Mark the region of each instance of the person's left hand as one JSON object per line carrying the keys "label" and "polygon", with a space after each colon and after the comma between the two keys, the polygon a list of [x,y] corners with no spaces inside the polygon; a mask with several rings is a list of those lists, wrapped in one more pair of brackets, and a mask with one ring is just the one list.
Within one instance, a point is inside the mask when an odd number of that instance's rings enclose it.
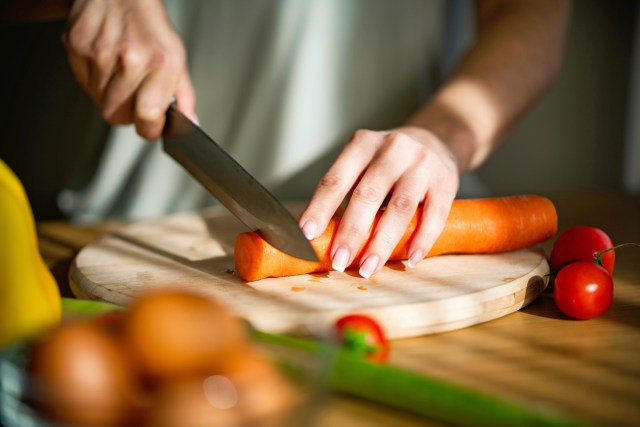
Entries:
{"label": "person's left hand", "polygon": [[324,230],[346,196],[352,191],[349,201],[335,236],[330,253],[334,270],[342,271],[352,263],[358,251],[363,245],[377,213],[388,196],[388,203],[361,257],[359,273],[366,278],[376,273],[385,264],[393,250],[405,232],[419,204],[424,204],[423,213],[408,249],[409,266],[413,267],[425,257],[444,227],[452,204],[459,187],[459,172],[457,160],[447,145],[432,132],[418,127],[406,127],[387,131],[358,130],[353,136],[324,177],[320,181],[310,202],[299,222],[305,235],[310,239],[319,236]]}

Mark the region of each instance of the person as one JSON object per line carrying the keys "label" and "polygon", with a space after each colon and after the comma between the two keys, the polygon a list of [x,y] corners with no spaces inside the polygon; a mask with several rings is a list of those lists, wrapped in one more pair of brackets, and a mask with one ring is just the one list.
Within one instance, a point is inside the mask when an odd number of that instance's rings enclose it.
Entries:
{"label": "person", "polygon": [[[475,4],[476,37],[451,74],[411,115],[383,130],[359,129],[352,134],[317,182],[309,202],[299,219],[304,234],[310,239],[321,234],[344,200],[348,201],[330,252],[335,270],[342,271],[353,261],[382,205],[386,206],[361,257],[358,274],[367,278],[381,270],[420,204],[424,206],[417,230],[408,248],[408,267],[413,267],[424,258],[444,227],[452,203],[459,190],[461,177],[481,165],[502,141],[509,130],[550,86],[561,69],[566,24],[570,6],[568,0],[478,0]],[[184,42],[174,26],[161,0],[76,0],[61,9],[68,14],[68,26],[63,38],[71,67],[79,83],[101,111],[105,120],[112,125],[134,124],[136,132],[146,140],[160,137],[164,123],[164,113],[174,96],[180,110],[197,123],[196,97]],[[422,38],[434,21],[419,9],[429,2],[347,1],[320,0],[304,2],[283,0],[266,2],[212,2],[231,9],[233,4],[259,23],[259,16],[268,15],[278,22],[299,22],[302,10],[318,19],[327,8],[337,9],[325,21],[326,26],[340,31],[319,33],[327,39],[353,30],[355,18],[377,11],[377,21],[364,25],[362,32],[350,35],[361,43],[388,43],[379,34],[398,36],[398,45],[372,54],[391,54],[391,60],[368,61],[363,69],[349,62],[351,56],[361,57],[361,51],[344,52],[332,66],[349,68],[352,86],[381,70],[378,81],[355,94],[365,100],[371,90],[384,92],[386,84],[396,92],[403,90],[402,80],[415,75],[402,73],[405,68],[426,72],[419,55]],[[226,62],[250,68],[253,62],[235,61],[234,43],[223,58],[216,56],[215,71],[225,67]],[[296,143],[316,155],[322,151],[312,148],[313,134],[297,133]],[[259,126],[252,136],[248,156],[260,157]],[[406,45],[414,46],[414,53],[397,59],[392,54]],[[233,34],[272,27],[243,27],[241,23],[233,23]],[[289,50],[273,48],[270,58],[285,60]],[[260,89],[280,80],[270,74],[260,80]],[[192,19],[213,19],[220,14],[185,14]],[[388,92],[386,96],[358,107],[394,101]],[[320,99],[306,99],[306,103],[322,103],[323,91],[310,91]],[[275,29],[271,38],[278,40],[285,32]],[[414,33],[403,28],[409,23],[419,30]],[[265,55],[250,49],[245,57]],[[211,28],[225,27],[227,21],[218,21]],[[235,132],[251,132],[236,124]],[[404,9],[405,15],[394,15],[393,10]],[[356,46],[342,40],[336,46]],[[345,22],[343,28],[336,24],[336,17]],[[324,65],[310,58],[306,64]],[[304,27],[299,31],[310,31],[312,23]],[[278,106],[265,105],[266,109],[278,110]],[[296,151],[296,156],[306,156],[305,151]],[[276,61],[269,70],[278,69]],[[343,103],[350,99],[343,93]]]}

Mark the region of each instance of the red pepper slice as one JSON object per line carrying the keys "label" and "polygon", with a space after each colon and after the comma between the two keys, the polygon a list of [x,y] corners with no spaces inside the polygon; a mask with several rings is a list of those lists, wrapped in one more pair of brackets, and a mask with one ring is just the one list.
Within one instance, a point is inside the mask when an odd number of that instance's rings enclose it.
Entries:
{"label": "red pepper slice", "polygon": [[344,347],[363,356],[370,361],[375,362],[382,363],[387,361],[390,353],[390,345],[381,326],[376,320],[369,316],[361,314],[348,314],[338,319],[335,324],[335,330],[338,343]]}

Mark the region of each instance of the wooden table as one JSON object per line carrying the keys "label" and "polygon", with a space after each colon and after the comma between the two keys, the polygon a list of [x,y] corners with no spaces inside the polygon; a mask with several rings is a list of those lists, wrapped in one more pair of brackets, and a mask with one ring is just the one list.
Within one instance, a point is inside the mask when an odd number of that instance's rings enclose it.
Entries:
{"label": "wooden table", "polygon": [[[585,321],[574,321],[563,316],[554,305],[550,291],[526,308],[503,318],[462,330],[417,338],[394,341],[392,357],[390,363],[530,406],[546,406],[603,425],[640,426],[640,248],[628,247],[617,251],[614,275],[614,304],[602,317]],[[592,225],[605,229],[615,243],[640,242],[640,201],[620,192],[586,192],[549,195],[558,208],[560,232],[574,225]],[[67,278],[70,263],[81,248],[106,232],[122,225],[116,222],[80,226],[59,222],[38,223],[41,250],[47,264],[53,272],[64,296],[71,296]],[[332,396],[323,409],[315,425],[322,426],[387,426],[442,425],[437,422],[391,408],[346,396]],[[546,250],[550,250],[552,242],[547,242]]]}

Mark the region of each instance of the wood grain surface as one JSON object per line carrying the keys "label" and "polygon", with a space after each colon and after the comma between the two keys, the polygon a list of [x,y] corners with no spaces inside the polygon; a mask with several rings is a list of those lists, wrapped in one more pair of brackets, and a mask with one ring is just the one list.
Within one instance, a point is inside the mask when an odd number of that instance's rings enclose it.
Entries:
{"label": "wood grain surface", "polygon": [[[640,249],[631,247],[617,252],[614,279],[614,302],[609,311],[600,317],[585,321],[575,321],[567,318],[554,306],[551,286],[530,305],[507,316],[467,328],[436,334],[393,341],[390,363],[446,382],[463,386],[515,402],[529,408],[557,411],[588,422],[592,425],[613,426],[640,426]],[[640,198],[616,191],[587,191],[549,194],[558,211],[559,233],[575,225],[592,225],[604,229],[616,243],[640,241]],[[71,295],[68,283],[69,266],[80,250],[128,224],[111,221],[82,225],[65,222],[47,222],[38,224],[39,244],[46,262],[56,278],[63,294]],[[444,426],[441,422],[350,396],[336,395],[330,397],[317,418],[309,421],[309,426],[326,427],[332,426],[375,427]],[[547,251],[551,249],[553,239],[543,245]]]}
{"label": "wood grain surface", "polygon": [[365,279],[350,271],[265,279],[247,283],[238,278],[234,271],[233,247],[236,235],[246,229],[223,208],[214,208],[202,212],[173,215],[159,220],[135,223],[117,230],[84,248],[77,256],[70,270],[70,285],[76,297],[102,300],[125,305],[149,290],[170,287],[184,288],[210,296],[228,305],[258,328],[264,331],[310,333],[325,330],[341,315],[351,312],[365,313],[377,318],[391,338],[418,336],[462,328],[497,318],[513,312],[528,304],[542,293],[547,283],[548,264],[541,249],[529,249],[493,255],[448,255],[429,258],[413,269],[407,269],[404,262],[390,263],[371,279]]}

